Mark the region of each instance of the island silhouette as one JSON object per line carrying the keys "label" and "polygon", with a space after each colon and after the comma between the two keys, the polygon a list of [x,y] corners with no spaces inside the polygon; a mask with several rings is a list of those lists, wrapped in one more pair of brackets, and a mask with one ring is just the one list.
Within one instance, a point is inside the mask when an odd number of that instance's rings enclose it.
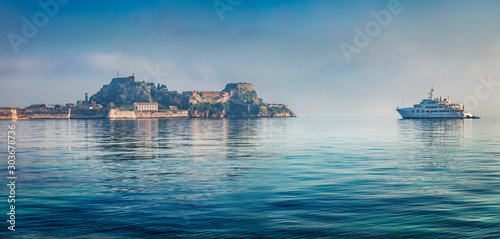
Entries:
{"label": "island silhouette", "polygon": [[169,91],[166,85],[156,84],[150,82],[138,81],[133,73],[133,76],[113,78],[110,84],[103,85],[101,89],[89,98],[86,92],[84,100],[78,100],[75,104],[69,103],[62,105],[35,104],[28,107],[5,107],[0,109],[0,119],[42,119],[46,118],[71,119],[116,118],[247,118],[270,117],[297,117],[287,105],[266,103],[258,95],[251,83],[230,83],[221,91],[185,91],[181,93],[174,91]]}

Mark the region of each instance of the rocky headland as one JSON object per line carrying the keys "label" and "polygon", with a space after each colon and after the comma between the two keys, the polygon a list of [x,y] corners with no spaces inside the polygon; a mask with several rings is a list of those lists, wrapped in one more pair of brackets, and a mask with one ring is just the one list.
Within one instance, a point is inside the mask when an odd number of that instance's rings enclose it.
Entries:
{"label": "rocky headland", "polygon": [[[165,85],[150,83],[138,80],[134,76],[113,78],[110,84],[105,85],[95,94],[88,99],[80,100],[75,104],[68,103],[64,106],[33,105],[25,108],[0,108],[0,119],[19,119],[64,118],[68,119],[77,118],[183,118],[187,117],[196,118],[242,118],[265,117],[297,117],[287,105],[265,103],[258,95],[251,83],[230,83],[221,91],[187,91],[180,93],[176,91],[169,91]],[[155,105],[155,109],[147,110],[138,110],[134,104],[148,102]]]}

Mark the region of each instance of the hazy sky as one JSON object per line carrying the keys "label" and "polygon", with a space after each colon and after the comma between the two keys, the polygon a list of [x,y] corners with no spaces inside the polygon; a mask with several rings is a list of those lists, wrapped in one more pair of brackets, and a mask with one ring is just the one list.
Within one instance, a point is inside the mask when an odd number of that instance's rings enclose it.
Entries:
{"label": "hazy sky", "polygon": [[[36,103],[62,104],[83,99],[85,91],[92,95],[116,76],[118,69],[122,77],[135,73],[138,79],[165,84],[171,90],[222,90],[228,82],[250,82],[266,102],[287,104],[300,116],[341,116],[392,115],[398,117],[395,107],[401,105],[403,96],[407,107],[425,97],[433,85],[437,95],[450,96],[451,100],[467,104],[474,115],[498,115],[500,111],[500,1],[423,1],[413,0],[389,1],[272,1],[268,0],[128,1],[82,1],[72,0],[65,4],[50,5],[47,11],[35,1],[5,0],[0,6],[0,106],[25,106]],[[340,45],[350,45],[351,54],[347,60]],[[372,13],[379,14],[378,23]]]}

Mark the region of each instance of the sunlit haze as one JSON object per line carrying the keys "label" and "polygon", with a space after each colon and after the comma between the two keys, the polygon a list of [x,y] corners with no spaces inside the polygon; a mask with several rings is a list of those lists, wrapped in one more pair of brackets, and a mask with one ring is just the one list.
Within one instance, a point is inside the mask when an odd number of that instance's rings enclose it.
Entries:
{"label": "sunlit haze", "polygon": [[[119,73],[121,77],[136,74],[138,79],[167,85],[169,90],[221,90],[229,82],[248,82],[253,84],[260,97],[266,101],[287,104],[299,116],[371,116],[392,115],[399,118],[395,108],[401,106],[403,97],[405,106],[417,103],[434,87],[437,96],[450,97],[452,102],[463,103],[475,115],[497,115],[500,111],[500,6],[500,1],[249,1],[232,1],[235,6],[213,4],[218,1],[74,1],[49,7],[49,13],[36,1],[2,1],[0,9],[0,106],[25,106],[42,103],[63,104],[83,99],[86,92],[92,95]],[[38,20],[35,32],[30,32],[23,19],[28,19],[29,25]]]}

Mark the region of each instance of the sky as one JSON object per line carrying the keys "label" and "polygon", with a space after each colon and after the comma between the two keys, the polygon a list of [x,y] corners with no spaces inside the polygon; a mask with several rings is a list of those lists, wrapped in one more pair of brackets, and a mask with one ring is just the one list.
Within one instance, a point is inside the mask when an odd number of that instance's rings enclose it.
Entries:
{"label": "sky", "polygon": [[139,80],[164,84],[172,91],[199,90],[220,91],[230,82],[248,82],[253,84],[259,96],[267,102],[287,104],[299,116],[398,116],[395,108],[402,105],[407,106],[417,103],[434,87],[436,96],[451,97],[452,102],[462,103],[475,115],[500,115],[500,13],[500,1],[375,0],[359,1],[230,0],[126,1],[43,0],[39,1],[5,0],[0,3],[0,106],[26,106],[39,103],[64,104],[83,99],[86,92],[92,95],[117,75],[128,76],[134,73]]}

